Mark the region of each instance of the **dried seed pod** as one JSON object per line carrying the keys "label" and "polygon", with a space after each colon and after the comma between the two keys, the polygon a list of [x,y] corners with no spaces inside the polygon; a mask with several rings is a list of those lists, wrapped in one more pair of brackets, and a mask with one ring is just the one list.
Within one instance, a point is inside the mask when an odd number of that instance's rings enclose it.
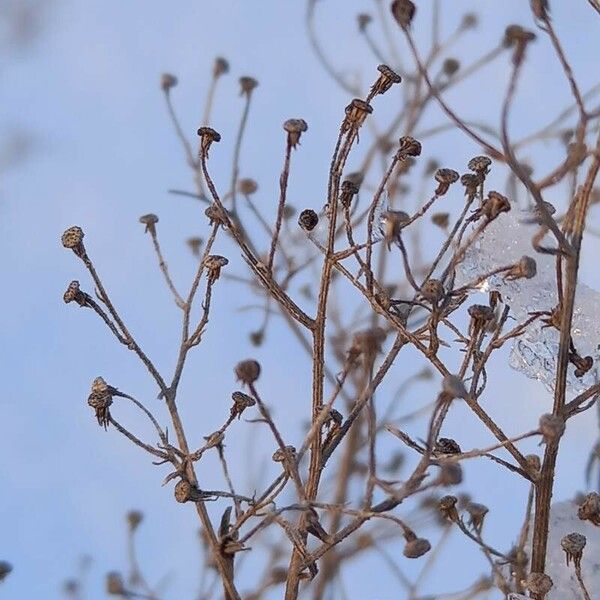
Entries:
{"label": "dried seed pod", "polygon": [[533,278],[537,273],[537,262],[531,257],[524,255],[506,274],[506,280],[514,280],[522,278],[529,279]]}
{"label": "dried seed pod", "polygon": [[476,304],[470,306],[467,311],[472,320],[482,323],[486,323],[494,319],[494,310],[490,306],[484,305]]}
{"label": "dried seed pod", "polygon": [[240,90],[240,95],[244,95],[244,94],[249,96],[258,85],[258,81],[254,78],[249,76],[243,76],[239,78]]}
{"label": "dried seed pod", "polygon": [[451,77],[459,70],[460,66],[460,62],[453,58],[447,58],[444,62],[442,67],[443,71],[446,76]]}
{"label": "dried seed pod", "polygon": [[474,530],[481,532],[483,524],[485,517],[489,511],[488,507],[482,504],[478,503],[467,503],[466,510],[470,516],[469,524],[473,527]]}
{"label": "dried seed pod", "polygon": [[261,330],[254,331],[249,334],[249,338],[252,344],[252,345],[257,347],[262,345],[263,341],[264,341],[265,333],[263,329],[259,329]]}
{"label": "dried seed pod", "polygon": [[244,410],[253,406],[256,404],[255,400],[251,397],[239,391],[237,391],[232,394],[233,405],[231,409],[231,416],[234,417],[240,418]]}
{"label": "dried seed pod", "polygon": [[273,454],[271,459],[275,462],[279,462],[283,463],[286,461],[295,459],[296,452],[296,448],[291,445],[288,445],[283,448],[285,449],[278,448]]}
{"label": "dried seed pod", "polygon": [[431,218],[431,222],[442,229],[447,229],[449,225],[449,217],[450,217],[449,213],[445,213],[439,212],[441,213],[436,213],[432,214]]}
{"label": "dried seed pod", "polygon": [[458,500],[455,496],[451,495],[446,495],[439,500],[437,505],[438,509],[443,516],[447,519],[453,522],[457,522],[459,518],[458,513],[456,507]]}
{"label": "dried seed pod", "polygon": [[228,73],[230,69],[229,62],[225,58],[221,57],[216,57],[214,62],[213,69],[213,77],[217,78],[224,74]]}
{"label": "dried seed pod", "polygon": [[459,178],[459,173],[451,169],[443,168],[437,170],[435,174],[435,179],[439,184],[435,192],[436,196],[441,196],[445,194],[448,190],[450,185],[456,182]]}
{"label": "dried seed pod", "polygon": [[187,239],[186,243],[192,252],[194,256],[199,257],[200,255],[200,250],[203,242],[202,238],[198,237],[192,237]]}
{"label": "dried seed pod", "polygon": [[409,216],[405,211],[386,210],[381,217],[381,229],[389,251],[391,244],[399,241],[401,230],[411,221]]}
{"label": "dried seed pod", "polygon": [[580,568],[584,549],[586,545],[587,540],[585,536],[579,533],[573,532],[563,537],[561,541],[561,546],[566,555],[566,563],[568,567],[572,559],[576,569]]}
{"label": "dried seed pod", "polygon": [[535,34],[518,25],[513,24],[506,27],[504,35],[503,43],[505,47],[511,47],[520,43],[532,41],[536,38]]}
{"label": "dried seed pod", "polygon": [[361,32],[365,31],[366,27],[373,21],[372,16],[366,13],[359,13],[357,16],[357,21],[358,27]]}
{"label": "dried seed pod", "polygon": [[257,182],[253,179],[249,178],[244,178],[239,181],[238,187],[241,194],[249,196],[253,194],[258,190],[258,186]]}
{"label": "dried seed pod", "polygon": [[458,485],[462,482],[463,478],[462,470],[461,466],[457,463],[449,461],[440,461],[439,465],[440,469],[437,480],[437,483],[442,486],[451,486]]}
{"label": "dried seed pod", "polygon": [[435,442],[434,449],[435,454],[461,454],[461,449],[458,443],[454,439],[448,438],[440,438]]}
{"label": "dried seed pod", "polygon": [[[540,207],[537,203],[532,209],[532,217],[531,222],[540,225],[544,223],[544,218]],[[542,205],[544,208],[546,213],[551,216],[555,214],[556,210],[555,206],[551,203],[546,201],[542,201]]]}
{"label": "dried seed pod", "polygon": [[346,179],[341,183],[340,204],[345,208],[349,208],[354,197],[359,191],[359,187],[353,180]]}
{"label": "dried seed pod", "polygon": [[12,565],[8,562],[4,560],[0,561],[0,582],[3,581],[12,571],[13,569]]}
{"label": "dried seed pod", "polygon": [[391,6],[391,11],[394,18],[399,25],[403,28],[408,28],[413,20],[416,10],[415,4],[410,0],[394,0]]}
{"label": "dried seed pod", "polygon": [[127,521],[129,528],[132,532],[136,530],[143,520],[144,515],[141,511],[137,510],[131,510],[126,514]]}
{"label": "dried seed pod", "polygon": [[301,135],[308,130],[308,125],[304,119],[289,119],[284,122],[283,127],[288,134],[287,139],[287,144],[295,149],[300,140]]}
{"label": "dried seed pod", "polygon": [[319,218],[317,214],[314,210],[310,209],[304,209],[300,214],[298,219],[298,223],[301,228],[308,232],[312,231],[316,226],[318,224]]}
{"label": "dried seed pod", "polygon": [[501,213],[509,212],[511,208],[508,198],[495,191],[490,191],[487,198],[484,202],[481,209],[482,213],[486,216],[489,221],[496,219]]}
{"label": "dried seed pod", "polygon": [[88,397],[88,405],[94,409],[98,424],[106,429],[110,422],[110,412],[109,408],[113,401],[112,398],[112,394],[108,391],[92,391]]}
{"label": "dried seed pod", "polygon": [[423,538],[416,538],[407,541],[405,545],[403,551],[404,556],[411,559],[415,559],[420,557],[429,552],[431,548],[431,544],[427,539]]}
{"label": "dried seed pod", "polygon": [[389,66],[382,64],[377,67],[380,75],[371,88],[370,95],[383,94],[389,90],[394,84],[398,84],[402,81],[401,76],[394,71]]}
{"label": "dried seed pod", "polygon": [[362,126],[368,115],[372,113],[373,109],[371,105],[363,100],[355,97],[345,108],[345,118],[341,128],[344,133],[352,129],[358,130]]}
{"label": "dried seed pod", "polygon": [[420,142],[414,138],[410,136],[402,136],[399,140],[399,153],[403,156],[408,156],[415,157],[420,155],[422,150],[422,146]]}
{"label": "dried seed pod", "polygon": [[209,220],[209,225],[217,224],[223,226],[227,226],[229,222],[228,217],[224,209],[213,203],[205,209],[205,214]]}
{"label": "dried seed pod", "polygon": [[167,93],[179,83],[177,77],[169,73],[163,73],[161,76],[160,84],[163,91]]}
{"label": "dried seed pod", "polygon": [[463,17],[461,24],[461,29],[466,30],[475,28],[478,24],[478,16],[474,13],[466,13]]}
{"label": "dried seed pod", "polygon": [[469,197],[474,197],[481,182],[478,176],[470,173],[467,173],[462,175],[460,179],[462,184],[465,188],[465,195]]}
{"label": "dried seed pod", "polygon": [[291,205],[286,203],[286,204],[283,209],[283,218],[284,220],[288,220],[292,218],[296,213],[296,211],[295,207]]}
{"label": "dried seed pod", "polygon": [[79,306],[83,307],[88,306],[88,300],[89,296],[85,293],[80,290],[80,285],[78,281],[74,280],[69,283],[69,284],[66,290],[63,295],[63,299],[65,303],[76,302]]}
{"label": "dried seed pod", "polygon": [[106,591],[108,595],[127,597],[128,593],[125,587],[121,574],[113,571],[114,572],[109,572],[106,576]]}
{"label": "dried seed pod", "polygon": [[484,178],[489,172],[489,168],[492,162],[490,158],[486,156],[477,156],[469,160],[467,167],[472,171],[477,174],[480,178]]}
{"label": "dried seed pod", "polygon": [[250,385],[256,381],[260,375],[261,369],[260,364],[256,360],[248,359],[238,363],[235,368],[235,373],[237,380],[242,382],[243,384]]}
{"label": "dried seed pod", "polygon": [[545,444],[556,442],[564,434],[565,428],[565,423],[564,418],[558,415],[550,414],[543,414],[539,420],[539,428]]}
{"label": "dried seed pod", "polygon": [[83,244],[84,232],[79,226],[72,226],[65,230],[61,237],[62,244],[65,248],[73,250],[76,255],[81,258],[85,255],[85,249]]}
{"label": "dried seed pod", "polygon": [[421,287],[420,292],[424,299],[432,303],[432,304],[436,304],[444,297],[445,293],[444,287],[441,281],[437,279],[429,278]]}
{"label": "dried seed pod", "polygon": [[542,596],[543,597],[549,592],[553,585],[552,579],[544,573],[531,572],[528,576],[525,582],[526,588],[531,592]]}
{"label": "dried seed pod", "polygon": [[193,486],[190,482],[185,479],[181,479],[175,486],[174,491],[174,498],[178,503],[195,502],[202,500],[202,495],[196,486]]}
{"label": "dried seed pod", "polygon": [[139,222],[145,225],[145,233],[150,232],[155,232],[155,225],[159,220],[158,216],[152,213],[148,213],[139,217]]}
{"label": "dried seed pod", "polygon": [[578,509],[578,516],[580,520],[588,520],[597,526],[600,526],[600,494],[596,492],[592,492],[587,494]]}
{"label": "dried seed pod", "polygon": [[459,398],[465,399],[468,397],[468,393],[464,384],[461,378],[455,375],[450,374],[450,375],[445,376],[442,382],[442,392],[447,395],[450,399],[454,399]]}
{"label": "dried seed pod", "polygon": [[593,357],[589,356],[582,357],[576,354],[571,354],[570,357],[571,362],[575,365],[576,368],[574,372],[574,375],[579,378],[583,376],[590,371],[594,364],[594,360]]}
{"label": "dried seed pod", "polygon": [[352,344],[348,353],[348,358],[352,363],[361,356],[364,357],[365,365],[370,365],[375,358],[381,351],[381,347],[387,336],[385,330],[380,327],[375,328],[358,332],[353,337]]}
{"label": "dried seed pod", "polygon": [[213,283],[219,279],[222,268],[228,264],[228,259],[222,256],[218,255],[208,255],[204,260],[204,265],[207,270],[207,274],[209,283]]}
{"label": "dried seed pod", "polygon": [[211,145],[216,142],[217,144],[221,139],[221,135],[217,131],[210,127],[200,127],[197,131],[197,133],[200,138],[200,153],[201,157],[205,159],[208,158],[208,152]]}

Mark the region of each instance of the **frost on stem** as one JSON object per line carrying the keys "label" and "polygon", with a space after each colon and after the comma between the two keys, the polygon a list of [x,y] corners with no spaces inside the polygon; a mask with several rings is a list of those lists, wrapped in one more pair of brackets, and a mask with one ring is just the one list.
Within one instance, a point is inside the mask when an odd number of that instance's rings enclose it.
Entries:
{"label": "frost on stem", "polygon": [[[513,265],[509,271],[491,276],[479,283],[475,291],[485,292],[498,291],[511,309],[511,315],[519,324],[525,321],[535,312],[545,311],[551,313],[558,304],[555,260],[554,256],[533,252],[532,239],[539,230],[535,210],[527,211],[512,210],[498,216],[465,254],[464,260],[457,266],[456,288],[467,284],[500,267]],[[572,330],[573,343],[580,357],[589,357],[593,360],[592,367],[585,372],[574,364],[569,365],[567,382],[572,393],[580,393],[592,385],[596,378],[595,366],[600,358],[600,293],[580,283],[577,288]],[[515,369],[543,383],[549,391],[553,390],[555,380],[560,332],[539,317],[514,341],[509,363]],[[535,268],[526,257],[535,255]]]}

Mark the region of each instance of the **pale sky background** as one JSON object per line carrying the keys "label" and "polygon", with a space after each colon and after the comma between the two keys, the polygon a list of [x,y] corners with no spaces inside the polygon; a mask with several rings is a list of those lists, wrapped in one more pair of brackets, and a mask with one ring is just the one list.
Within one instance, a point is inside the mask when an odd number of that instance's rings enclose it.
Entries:
{"label": "pale sky background", "polygon": [[[218,186],[227,186],[234,137],[241,110],[237,77],[250,74],[259,80],[241,163],[242,176],[253,176],[261,186],[257,201],[274,208],[283,148],[282,122],[289,117],[304,117],[311,127],[295,157],[289,201],[297,207],[320,208],[334,136],[349,97],[328,79],[311,52],[303,25],[305,2],[298,0],[198,0],[126,2],[111,0],[56,0],[38,3],[44,15],[41,37],[28,49],[4,49],[0,61],[0,134],[22,127],[35,140],[31,157],[3,173],[0,183],[0,267],[4,284],[0,317],[3,433],[0,439],[0,557],[14,564],[14,571],[0,588],[0,599],[61,598],[61,581],[75,573],[81,554],[94,556],[85,598],[102,598],[104,572],[125,567],[124,512],[133,507],[147,515],[140,533],[141,561],[152,582],[170,575],[167,599],[192,599],[197,590],[197,524],[191,507],[174,504],[171,487],[159,487],[165,472],[113,431],[100,431],[86,403],[90,383],[97,375],[159,409],[155,388],[132,354],[116,343],[91,312],[63,305],[62,294],[71,278],[92,290],[81,264],[60,246],[60,233],[73,223],[84,227],[87,247],[123,316],[150,356],[167,372],[173,367],[179,332],[179,315],[160,279],[149,242],[137,220],[142,213],[157,212],[162,243],[174,277],[183,289],[191,280],[195,262],[182,241],[191,235],[207,235],[206,219],[196,202],[167,194],[169,188],[192,189],[189,174],[169,122],[158,84],[161,71],[171,71],[181,80],[173,96],[186,132],[194,139],[215,55],[226,56],[233,71],[221,81],[213,121],[224,141],[211,151],[211,167]],[[237,361],[252,355],[263,363],[262,387],[284,433],[294,443],[309,400],[309,369],[297,344],[278,324],[262,348],[252,348],[247,339],[259,320],[256,313],[235,311],[249,299],[237,284],[220,282],[208,333],[189,366],[181,393],[182,413],[197,441],[220,425],[229,408],[229,395],[236,389],[232,369]],[[549,58],[548,41],[541,35],[531,50],[513,117],[514,130],[527,132],[544,123],[570,102],[562,72]],[[356,33],[355,14],[375,9],[372,0],[329,0],[319,2],[319,29],[334,63],[369,84],[377,63]],[[487,463],[469,463],[464,489],[495,509],[486,526],[486,536],[502,549],[512,544],[523,506],[524,486]],[[600,19],[583,0],[555,0],[551,3],[557,27],[584,91],[597,82]],[[466,61],[493,46],[511,21],[535,27],[523,0],[461,0],[450,3],[442,24],[450,32],[465,11],[481,8],[481,26],[457,45],[453,55]],[[497,361],[492,376],[501,382],[489,399],[494,413],[511,432],[525,431],[551,403],[542,386]],[[476,83],[464,83],[447,97],[466,116],[496,121],[509,58],[504,55]],[[567,498],[583,487],[582,465],[598,431],[594,413],[573,421],[558,468],[556,498]],[[429,593],[461,588],[485,567],[478,552],[454,534],[442,562],[425,586]],[[401,597],[391,573],[371,558],[342,571],[350,600],[391,600]],[[247,493],[253,491],[250,482],[272,450],[271,439],[241,425],[227,450],[239,458],[234,476]],[[460,171],[478,148],[454,133],[423,152]],[[459,432],[474,448],[490,441],[460,407],[448,420],[447,432]],[[583,265],[585,283],[600,290],[597,266],[588,261]],[[556,162],[554,145],[526,158],[542,157],[540,173]],[[217,246],[232,259],[232,272],[245,273],[241,262],[223,242]],[[117,412],[135,431],[145,431],[137,414]],[[208,487],[215,485],[214,463],[198,468]],[[419,566],[402,559],[400,543],[389,547],[410,574]],[[249,559],[241,571],[241,590],[257,565]],[[416,31],[425,21],[430,2],[422,0]],[[376,100],[386,115],[395,99]],[[436,109],[427,125],[446,122]],[[397,376],[422,366],[401,364]],[[517,496],[517,511],[509,502]],[[598,208],[591,218],[598,225]]]}

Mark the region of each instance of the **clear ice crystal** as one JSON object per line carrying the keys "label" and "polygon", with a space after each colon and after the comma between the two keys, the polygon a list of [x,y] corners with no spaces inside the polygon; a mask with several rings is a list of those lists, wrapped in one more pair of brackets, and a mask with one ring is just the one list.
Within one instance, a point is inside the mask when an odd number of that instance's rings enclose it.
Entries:
{"label": "clear ice crystal", "polygon": [[[511,307],[511,316],[515,324],[525,321],[532,312],[552,310],[557,304],[555,257],[533,251],[531,240],[540,226],[530,223],[531,213],[514,210],[501,215],[487,227],[484,233],[466,253],[464,260],[458,265],[455,285],[459,287],[469,284],[480,276],[497,268],[514,264],[524,255],[532,256],[537,262],[537,275],[531,279],[507,280],[500,274],[489,277],[477,290],[482,291],[496,290],[502,294],[504,301]],[[513,344],[509,362],[510,366],[531,378],[541,381],[550,392],[554,389],[559,339],[559,331],[546,326],[538,319]],[[592,356],[595,366],[600,360],[600,293],[580,283],[577,288],[572,333],[573,342],[580,356]],[[574,377],[574,367],[570,364],[568,375],[569,389],[574,393],[581,393],[597,380],[597,372],[595,367],[581,378]]]}

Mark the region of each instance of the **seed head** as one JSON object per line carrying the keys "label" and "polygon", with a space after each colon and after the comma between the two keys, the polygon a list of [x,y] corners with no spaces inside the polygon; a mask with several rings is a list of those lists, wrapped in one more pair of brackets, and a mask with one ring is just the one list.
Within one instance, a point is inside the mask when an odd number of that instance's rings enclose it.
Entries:
{"label": "seed head", "polygon": [[403,551],[404,556],[411,559],[415,559],[420,557],[429,552],[431,548],[431,544],[427,539],[423,538],[416,538],[407,541],[405,545]]}
{"label": "seed head", "polygon": [[420,142],[414,138],[410,136],[404,136],[399,138],[399,153],[403,156],[408,156],[415,157],[420,155],[422,150],[422,146]]}
{"label": "seed head", "polygon": [[147,214],[143,215],[139,218],[139,222],[145,225],[145,233],[149,232],[154,233],[156,224],[159,220],[158,216],[152,213]]}
{"label": "seed head", "polygon": [[[542,210],[537,203],[532,209],[532,217],[531,222],[542,225],[544,222],[544,217],[542,213]],[[541,201],[546,213],[551,216],[555,214],[556,210],[555,206],[551,203],[546,201]]]}
{"label": "seed head", "polygon": [[287,445],[282,449],[280,448],[275,451],[272,456],[272,460],[275,462],[279,462],[283,463],[289,460],[294,460],[296,453],[296,448],[291,445]]}
{"label": "seed head", "polygon": [[460,62],[453,58],[447,58],[443,64],[443,71],[446,76],[451,77],[459,70],[460,66]]}
{"label": "seed head", "polygon": [[162,90],[167,93],[179,83],[177,77],[172,74],[168,73],[162,73],[161,78],[160,84]]}
{"label": "seed head", "polygon": [[213,69],[213,77],[217,78],[224,74],[228,73],[230,69],[229,62],[225,58],[221,57],[216,57],[214,62]]}
{"label": "seed head", "polygon": [[207,270],[208,278],[209,282],[213,283],[219,279],[222,268],[228,264],[228,259],[222,256],[218,255],[208,255],[204,260],[204,265]]}
{"label": "seed head", "polygon": [[241,90],[240,95],[244,95],[245,94],[249,96],[252,92],[258,85],[258,81],[254,78],[249,76],[242,76],[239,80]]}
{"label": "seed head", "polygon": [[106,577],[106,591],[108,595],[127,597],[128,593],[125,587],[121,574],[117,572],[109,572]]}
{"label": "seed head", "polygon": [[232,394],[233,405],[231,409],[231,416],[234,417],[240,418],[244,410],[253,406],[256,404],[255,400],[251,397],[244,393],[239,391],[237,391]]}
{"label": "seed head", "polygon": [[416,10],[415,4],[410,0],[395,0],[391,6],[391,11],[394,18],[399,25],[403,28],[408,28],[413,20]]}
{"label": "seed head", "polygon": [[440,471],[437,479],[437,483],[442,486],[451,486],[458,485],[463,481],[462,467],[457,463],[445,460],[440,462]]}
{"label": "seed head", "polygon": [[514,280],[522,278],[529,279],[535,277],[537,270],[537,262],[531,257],[524,255],[506,274],[506,280]]}
{"label": "seed head", "polygon": [[209,220],[209,225],[217,224],[223,226],[228,226],[229,220],[225,210],[216,204],[213,203],[205,209],[205,214]]}
{"label": "seed head", "polygon": [[422,296],[426,300],[433,304],[436,304],[444,297],[445,293],[444,286],[440,280],[431,278],[424,282],[420,290]]}
{"label": "seed head", "polygon": [[434,451],[437,454],[461,454],[461,449],[458,443],[454,439],[448,438],[440,438],[435,442]]}
{"label": "seed head", "polygon": [[357,332],[354,336],[348,355],[350,362],[353,362],[357,359],[362,356],[366,365],[370,365],[377,355],[381,350],[381,346],[385,340],[386,336],[385,330],[379,327]]}
{"label": "seed head", "polygon": [[489,173],[489,169],[492,161],[489,157],[485,156],[477,156],[468,161],[468,168],[475,173],[481,177],[485,177]]}
{"label": "seed head", "polygon": [[394,71],[389,66],[382,64],[377,67],[377,69],[380,73],[378,78],[371,88],[370,95],[383,94],[389,90],[394,84],[398,84],[402,81],[401,76]]}
{"label": "seed head", "polygon": [[200,127],[197,131],[197,133],[200,138],[200,154],[202,158],[208,158],[208,152],[210,147],[212,143],[216,142],[220,142],[221,136],[217,131],[209,127]]}
{"label": "seed head", "polygon": [[318,223],[319,218],[317,214],[314,210],[310,209],[304,209],[300,214],[298,219],[298,223],[301,228],[308,232],[312,231]]}
{"label": "seed head", "polygon": [[88,405],[93,408],[99,425],[106,430],[110,422],[110,412],[109,408],[113,401],[112,399],[112,395],[109,390],[103,391],[94,391],[93,389],[88,398]]}
{"label": "seed head", "polygon": [[358,130],[362,126],[368,115],[372,113],[373,109],[371,105],[363,100],[355,97],[345,108],[345,118],[342,124],[342,132],[346,132],[352,129]]}
{"label": "seed head", "polygon": [[249,196],[253,194],[258,190],[258,186],[257,182],[253,179],[249,178],[245,178],[240,180],[238,185],[239,187],[239,191],[244,195]]}
{"label": "seed head", "polygon": [[474,197],[481,182],[478,176],[471,173],[467,173],[462,175],[460,179],[462,184],[465,188],[465,195],[471,198]]}
{"label": "seed head", "polygon": [[578,510],[578,516],[580,520],[588,520],[597,526],[600,526],[600,495],[596,492],[591,492],[585,496]]}
{"label": "seed head", "polygon": [[435,175],[435,179],[439,184],[435,192],[436,196],[441,196],[445,194],[448,190],[450,185],[456,182],[459,178],[459,173],[451,169],[445,168],[441,168],[436,171]]}
{"label": "seed head", "polygon": [[490,222],[495,219],[502,213],[509,212],[511,208],[508,198],[495,191],[490,191],[487,198],[484,202],[482,208],[482,212]]}
{"label": "seed head", "polygon": [[349,179],[345,179],[341,184],[340,203],[344,208],[349,208],[351,204],[353,198],[359,191],[359,186],[353,181]]}
{"label": "seed head", "polygon": [[78,281],[74,280],[69,283],[69,284],[66,290],[63,295],[63,299],[65,303],[76,302],[79,306],[84,307],[88,305],[88,295],[80,290],[80,285]]}
{"label": "seed head", "polygon": [[392,243],[399,241],[399,240],[402,229],[409,223],[410,219],[409,215],[403,211],[387,210],[382,214],[381,219],[382,232],[388,248],[390,250]]}
{"label": "seed head", "polygon": [[539,428],[543,437],[543,441],[547,444],[557,441],[564,434],[565,428],[565,422],[562,416],[551,414],[543,414],[539,420]]}
{"label": "seed head", "polygon": [[175,500],[179,503],[184,503],[192,501],[196,501],[200,496],[198,489],[194,486],[186,479],[182,479],[175,485],[174,492],[174,496]]}
{"label": "seed head", "polygon": [[478,16],[474,13],[466,13],[463,17],[461,24],[461,28],[464,30],[473,29],[478,25]]}
{"label": "seed head", "polygon": [[295,149],[298,144],[300,140],[301,135],[308,130],[308,125],[304,119],[289,119],[284,122],[283,127],[288,134],[287,138],[287,142],[290,147]]}
{"label": "seed head", "polygon": [[483,524],[485,517],[489,511],[488,507],[482,504],[476,503],[468,503],[466,509],[470,516],[469,524],[473,527],[474,530],[481,532]]}
{"label": "seed head", "polygon": [[459,398],[465,399],[468,397],[468,393],[464,384],[461,378],[455,375],[450,374],[444,377],[442,384],[442,389],[443,393],[447,395],[450,399],[454,399]]}
{"label": "seed head", "polygon": [[12,565],[8,562],[4,560],[0,561],[0,582],[3,581],[12,571],[13,569]]}
{"label": "seed head", "polygon": [[62,244],[65,248],[73,250],[76,255],[81,258],[85,255],[85,249],[83,244],[84,232],[79,226],[72,226],[65,230],[61,237]]}
{"label": "seed head", "polygon": [[199,257],[200,255],[200,250],[203,242],[202,238],[198,237],[192,237],[187,239],[186,243],[192,252],[194,256]]}
{"label": "seed head", "polygon": [[527,462],[531,470],[535,472],[539,472],[541,468],[541,461],[539,456],[534,454],[530,454],[525,456]]}
{"label": "seed head", "polygon": [[361,32],[365,30],[368,25],[372,22],[372,16],[366,13],[361,13],[357,15],[357,21],[359,29]]}
{"label": "seed head", "polygon": [[235,368],[236,379],[246,385],[251,385],[257,380],[260,375],[261,369],[260,364],[256,360],[248,359],[238,363]]}
{"label": "seed head", "polygon": [[561,546],[566,555],[566,563],[568,567],[572,559],[574,563],[574,565],[578,570],[581,566],[581,562],[584,548],[585,548],[587,540],[585,536],[579,533],[573,532],[563,537],[561,541]]}
{"label": "seed head", "polygon": [[456,507],[458,500],[456,496],[450,495],[446,495],[441,498],[438,502],[438,509],[443,516],[447,519],[453,522],[457,522],[459,517]]}
{"label": "seed head", "polygon": [[528,576],[525,582],[526,588],[532,593],[541,595],[543,598],[548,593],[553,586],[553,581],[549,576],[543,573],[532,572]]}
{"label": "seed head", "polygon": [[287,221],[288,220],[293,217],[296,213],[296,208],[291,205],[286,203],[283,209],[283,219]]}
{"label": "seed head", "polygon": [[137,510],[132,510],[127,513],[127,521],[129,528],[132,532],[136,530],[143,520],[144,515],[141,511]]}
{"label": "seed head", "polygon": [[442,229],[447,229],[449,225],[449,213],[440,212],[432,214],[431,218],[431,222]]}
{"label": "seed head", "polygon": [[480,323],[485,323],[490,321],[494,319],[494,310],[490,306],[484,305],[476,304],[470,306],[467,311],[471,319]]}

